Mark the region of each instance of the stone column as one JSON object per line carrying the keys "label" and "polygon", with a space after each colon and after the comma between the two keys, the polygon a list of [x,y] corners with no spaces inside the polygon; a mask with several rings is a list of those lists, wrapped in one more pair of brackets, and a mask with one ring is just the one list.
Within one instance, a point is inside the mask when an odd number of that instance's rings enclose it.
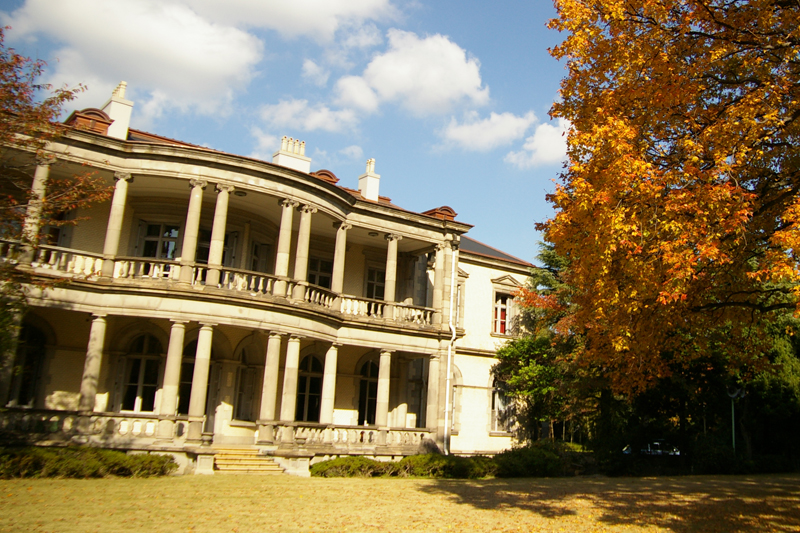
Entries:
{"label": "stone column", "polygon": [[335,222],[333,226],[337,228],[336,236],[334,258],[331,285],[331,289],[333,293],[341,294],[343,290],[344,273],[347,241],[347,231],[352,228],[352,225],[344,222]]}
{"label": "stone column", "polygon": [[157,436],[161,440],[171,440],[173,436],[180,382],[180,378],[186,325],[186,321],[173,320],[170,335],[160,400],[159,413],[160,417]]}
{"label": "stone column", "polygon": [[37,154],[36,159],[36,167],[31,188],[31,192],[22,229],[23,251],[20,262],[29,263],[34,260],[35,249],[39,243],[39,235],[41,224],[41,217],[51,165],[57,161],[53,154]]}
{"label": "stone column", "polygon": [[395,425],[399,427],[405,428],[407,423],[408,401],[408,360],[404,359],[398,360],[399,370],[399,375],[397,393],[398,404],[396,410]]}
{"label": "stone column", "polygon": [[295,418],[297,386],[299,366],[299,357],[301,338],[295,335],[291,335],[288,342],[285,366],[280,418],[281,422],[293,422]]}
{"label": "stone column", "polygon": [[[291,246],[293,215],[294,208],[300,204],[296,201],[288,199],[284,199],[280,203],[282,210],[278,241],[276,254],[275,275],[280,278],[288,278],[288,274]],[[286,296],[286,282],[282,279],[278,279],[274,285],[273,294],[279,296]]]}
{"label": "stone column", "polygon": [[328,350],[325,358],[320,415],[320,424],[332,424],[335,401],[336,378],[337,370],[338,349],[341,345],[334,342]]}
{"label": "stone column", "polygon": [[202,436],[205,412],[211,353],[213,332],[213,325],[204,323],[199,331],[192,382],[192,386],[189,404],[189,428],[187,434],[187,441],[200,441]]}
{"label": "stone column", "polygon": [[431,355],[429,362],[427,391],[426,420],[426,424],[427,428],[438,433],[439,420],[438,422],[439,404],[439,377],[440,356],[438,355]]}
{"label": "stone column", "polygon": [[194,275],[193,266],[195,262],[203,197],[203,192],[207,185],[207,181],[199,179],[191,179],[189,183],[191,190],[188,207],[181,250],[181,266],[179,279],[181,283],[192,284]]}
{"label": "stone column", "polygon": [[234,186],[227,184],[217,184],[216,187],[218,194],[216,203],[209,250],[209,258],[208,263],[209,269],[206,276],[206,285],[215,287],[219,284],[224,248],[224,242],[226,230],[227,216],[229,197],[230,193],[234,190]]}
{"label": "stone column", "polygon": [[376,424],[379,428],[388,426],[388,413],[390,388],[391,358],[392,351],[386,350],[382,350],[380,356],[376,408]]}
{"label": "stone column", "polygon": [[395,234],[386,234],[384,239],[388,240],[384,295],[384,300],[386,303],[384,307],[384,318],[390,319],[394,319],[394,306],[396,291],[397,267],[397,259],[398,241],[402,239],[402,236]]}
{"label": "stone column", "polygon": [[259,442],[270,443],[274,441],[274,425],[276,410],[281,342],[282,334],[277,332],[270,332],[269,337],[265,361],[261,401],[259,416]]}
{"label": "stone column", "polygon": [[435,249],[434,278],[434,284],[432,302],[432,306],[435,310],[434,319],[434,324],[441,324],[443,320],[444,278],[445,257],[444,244],[436,244]]}
{"label": "stone column", "polygon": [[94,411],[95,401],[100,375],[105,337],[106,327],[106,315],[102,314],[95,314],[92,321],[90,331],[84,368],[81,382],[79,406],[79,411]]}
{"label": "stone column", "polygon": [[307,274],[309,255],[310,236],[311,228],[311,215],[317,212],[317,208],[310,205],[303,205],[300,210],[301,214],[299,224],[294,273],[295,285],[292,298],[296,300],[303,300],[305,295],[305,290],[307,286]]}
{"label": "stone column", "polygon": [[114,273],[114,260],[119,251],[119,245],[122,229],[128,189],[129,184],[134,180],[130,173],[120,172],[114,172],[115,185],[110,210],[103,251],[104,261],[103,259],[102,274],[103,277],[112,277]]}

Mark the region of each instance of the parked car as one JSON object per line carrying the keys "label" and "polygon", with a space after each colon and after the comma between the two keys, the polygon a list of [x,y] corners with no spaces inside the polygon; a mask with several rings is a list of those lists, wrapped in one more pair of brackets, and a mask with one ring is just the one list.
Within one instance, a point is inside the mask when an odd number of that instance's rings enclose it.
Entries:
{"label": "parked car", "polygon": [[[651,443],[646,444],[643,448],[640,449],[639,454],[644,455],[662,456],[666,455],[673,456],[680,456],[680,450],[676,447],[663,440],[656,440]],[[623,448],[622,452],[627,455],[632,454],[632,447],[628,445]]]}

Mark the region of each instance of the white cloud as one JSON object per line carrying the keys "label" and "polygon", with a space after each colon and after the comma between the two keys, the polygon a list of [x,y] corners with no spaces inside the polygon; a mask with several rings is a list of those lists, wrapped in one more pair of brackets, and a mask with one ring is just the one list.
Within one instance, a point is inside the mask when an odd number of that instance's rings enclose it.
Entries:
{"label": "white cloud", "polygon": [[356,29],[370,21],[385,21],[397,19],[399,11],[387,0],[227,0],[223,3],[218,0],[187,0],[187,4],[207,18],[221,23],[276,30],[286,37],[295,37],[304,36],[324,42],[329,42],[333,40],[337,31]]}
{"label": "white cloud", "polygon": [[[126,80],[141,109],[149,109],[156,117],[167,105],[186,110],[193,108],[203,113],[222,112],[231,101],[234,89],[247,84],[262,56],[262,43],[255,37],[239,29],[204,19],[184,4],[151,0],[117,0],[110,2],[99,0],[28,0],[20,9],[3,18],[3,23],[13,26],[12,37],[32,39],[44,34],[65,44],[58,54],[59,62],[53,65],[47,81],[58,85],[85,81],[91,84],[91,102],[98,102],[96,87],[113,87],[121,80]],[[149,93],[149,100],[141,97]]]}
{"label": "white cloud", "polygon": [[465,51],[445,36],[435,35],[422,38],[413,33],[391,28],[388,32],[389,50],[373,58],[362,74],[360,83],[356,83],[351,76],[337,82],[338,101],[359,107],[366,110],[373,110],[377,107],[371,99],[364,97],[367,87],[376,94],[380,102],[390,101],[396,102],[418,115],[447,113],[453,106],[465,102],[469,105],[478,106],[486,104],[489,99],[489,89],[483,86],[480,74],[480,62],[475,58],[469,57]]}
{"label": "white cloud", "polygon": [[338,151],[348,159],[357,160],[363,159],[364,155],[363,149],[357,145],[352,145]]}
{"label": "white cloud", "polygon": [[357,123],[357,118],[354,112],[348,109],[338,110],[333,110],[326,106],[318,104],[311,107],[307,100],[293,100],[281,100],[278,104],[263,106],[260,113],[261,118],[275,128],[290,128],[296,130],[310,131],[319,130],[331,132],[340,132],[354,127]]}
{"label": "white cloud", "polygon": [[365,49],[374,47],[382,43],[383,39],[381,32],[374,24],[367,24],[362,26],[350,29],[340,41],[341,46],[346,49]]}
{"label": "white cloud", "polygon": [[250,132],[256,140],[256,148],[250,153],[248,157],[259,159],[266,161],[271,161],[274,153],[280,148],[281,140],[278,136],[266,132],[260,128],[254,127],[250,129]]}
{"label": "white cloud", "polygon": [[336,100],[337,104],[344,107],[355,108],[372,113],[378,109],[380,102],[378,96],[375,92],[368,84],[364,78],[357,76],[346,76],[339,79],[336,84],[335,89],[337,95]]}
{"label": "white cloud", "polygon": [[555,125],[544,123],[539,125],[532,136],[527,138],[521,151],[507,153],[505,161],[514,165],[521,169],[525,169],[541,165],[553,164],[563,161],[566,156],[566,136],[570,126],[570,122],[560,117]]}
{"label": "white cloud", "polygon": [[477,112],[473,111],[466,114],[464,122],[460,124],[453,117],[441,135],[448,144],[455,145],[467,150],[478,151],[488,151],[502,145],[508,144],[522,137],[531,125],[538,120],[532,111],[520,117],[508,112],[499,114],[492,112],[489,117],[481,120]]}
{"label": "white cloud", "polygon": [[313,60],[305,59],[302,68],[302,76],[309,81],[317,86],[324,87],[328,80],[330,73],[326,70],[315,63]]}

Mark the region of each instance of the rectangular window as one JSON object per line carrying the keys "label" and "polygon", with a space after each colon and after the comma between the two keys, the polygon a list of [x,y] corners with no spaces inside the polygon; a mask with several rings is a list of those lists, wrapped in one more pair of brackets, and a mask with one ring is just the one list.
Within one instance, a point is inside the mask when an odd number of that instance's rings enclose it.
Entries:
{"label": "rectangular window", "polygon": [[329,289],[331,288],[331,283],[333,266],[333,262],[329,260],[312,257],[309,259],[308,274],[308,282],[315,285]]}
{"label": "rectangular window", "polygon": [[512,308],[512,302],[513,298],[508,294],[496,293],[495,297],[493,313],[493,333],[504,335],[510,334],[510,323]]}
{"label": "rectangular window", "polygon": [[175,259],[179,234],[179,226],[175,225],[161,224],[152,224],[148,223],[145,227],[143,247],[142,248],[142,257],[146,257],[171,260]]}
{"label": "rectangular window", "polygon": [[385,282],[385,270],[383,269],[369,267],[367,274],[366,297],[372,299],[383,300],[384,298]]}

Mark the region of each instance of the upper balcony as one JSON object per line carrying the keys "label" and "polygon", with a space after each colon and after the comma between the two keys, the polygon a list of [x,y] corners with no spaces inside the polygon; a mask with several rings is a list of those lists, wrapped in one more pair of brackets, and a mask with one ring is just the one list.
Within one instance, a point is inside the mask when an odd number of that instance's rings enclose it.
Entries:
{"label": "upper balcony", "polygon": [[[371,159],[357,189],[343,188],[330,171],[307,172],[292,163],[305,158],[285,140],[274,160],[284,164],[269,163],[180,143],[131,130],[125,141],[92,132],[73,130],[50,148],[56,160],[36,175],[46,183],[89,168],[115,186],[111,202],[63,214],[63,219],[80,220],[76,226],[36,227],[40,245],[28,250],[8,239],[0,244],[0,259],[28,265],[39,275],[93,283],[111,290],[129,287],[174,291],[174,296],[235,298],[264,304],[287,303],[345,321],[379,321],[387,327],[437,329],[447,311],[451,264],[458,239],[471,226],[455,221],[453,212],[446,207],[420,214],[403,210],[377,194],[379,179]],[[10,155],[20,160],[34,159],[22,149]]]}

